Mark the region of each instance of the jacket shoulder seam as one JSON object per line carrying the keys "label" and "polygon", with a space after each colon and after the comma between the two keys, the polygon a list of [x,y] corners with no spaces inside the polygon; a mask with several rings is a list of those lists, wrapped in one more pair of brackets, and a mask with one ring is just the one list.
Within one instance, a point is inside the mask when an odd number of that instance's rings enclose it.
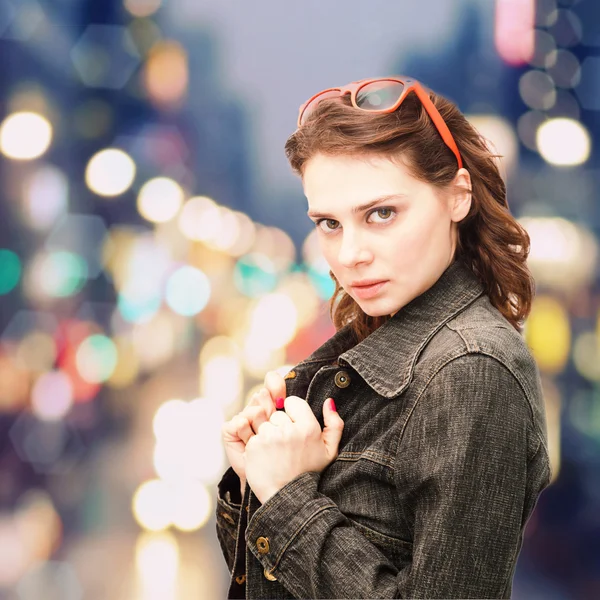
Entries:
{"label": "jacket shoulder seam", "polygon": [[534,416],[526,391],[523,386],[515,374],[510,367],[497,357],[489,353],[479,351],[477,352],[472,351],[463,353],[457,356],[452,356],[442,363],[438,367],[430,376],[422,390],[420,391],[411,408],[400,433],[397,449],[401,446],[405,431],[422,396],[428,390],[431,383],[435,379],[442,369],[452,362],[460,358],[467,356],[487,356],[505,368],[512,376],[519,386],[527,403],[532,420]]}

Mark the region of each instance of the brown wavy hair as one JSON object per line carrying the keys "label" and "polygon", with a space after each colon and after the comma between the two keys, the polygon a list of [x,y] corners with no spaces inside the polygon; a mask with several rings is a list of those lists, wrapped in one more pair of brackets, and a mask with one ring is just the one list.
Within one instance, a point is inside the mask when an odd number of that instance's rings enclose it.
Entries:
{"label": "brown wavy hair", "polygon": [[[497,160],[500,156],[492,153],[486,141],[452,102],[429,90],[430,97],[454,137],[465,167],[471,175],[471,208],[466,217],[458,223],[458,236],[455,259],[461,259],[481,281],[491,302],[519,332],[529,313],[536,285],[526,263],[530,248],[530,236],[510,213],[506,196],[506,186],[499,172]],[[415,94],[409,94],[399,109],[392,113],[371,113],[353,108],[349,96],[321,100],[305,123],[288,138],[285,145],[285,152],[293,171],[302,178],[306,162],[318,153],[331,156],[340,155],[365,158],[383,156],[406,166],[413,177],[432,185],[442,194],[449,192],[457,170],[456,157],[444,143],[429,116]],[[371,317],[346,293],[330,269],[329,273],[335,284],[335,290],[330,302],[330,315],[336,330],[349,323],[359,341],[389,319],[389,315]]]}

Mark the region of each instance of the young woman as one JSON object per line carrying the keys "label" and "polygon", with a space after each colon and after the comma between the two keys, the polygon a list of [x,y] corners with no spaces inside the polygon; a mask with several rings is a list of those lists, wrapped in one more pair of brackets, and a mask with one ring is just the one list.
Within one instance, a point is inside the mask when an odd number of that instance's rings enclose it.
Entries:
{"label": "young woman", "polygon": [[538,369],[519,331],[531,307],[534,285],[526,264],[530,238],[509,212],[504,183],[489,147],[454,104],[405,76],[358,81],[318,93],[301,106],[297,130],[288,140],[285,149],[293,170],[300,176],[321,247],[336,286],[330,309],[337,333],[284,377],[269,372],[264,386],[246,408],[223,426],[223,438],[231,466],[218,485],[217,534],[231,574],[229,598],[509,598],[524,529],[541,492],[551,481],[545,414]]}

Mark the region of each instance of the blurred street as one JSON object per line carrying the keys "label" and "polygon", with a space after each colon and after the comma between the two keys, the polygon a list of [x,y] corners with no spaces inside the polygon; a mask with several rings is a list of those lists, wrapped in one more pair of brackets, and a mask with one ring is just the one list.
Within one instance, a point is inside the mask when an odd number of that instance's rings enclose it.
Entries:
{"label": "blurred street", "polygon": [[174,600],[226,598],[229,576],[215,533],[216,484],[228,466],[221,442],[221,424],[240,411],[271,369],[284,374],[334,334],[327,303],[335,289],[316,239],[301,186],[285,159],[284,142],[296,127],[299,105],[319,90],[367,77],[407,74],[454,101],[498,153],[511,210],[532,237],[529,264],[537,283],[536,297],[523,333],[543,376],[554,481],[542,495],[529,522],[513,585],[514,600],[584,600],[600,597],[600,4],[599,0],[452,0],[257,2],[210,2],[206,0],[0,0],[0,600]]}

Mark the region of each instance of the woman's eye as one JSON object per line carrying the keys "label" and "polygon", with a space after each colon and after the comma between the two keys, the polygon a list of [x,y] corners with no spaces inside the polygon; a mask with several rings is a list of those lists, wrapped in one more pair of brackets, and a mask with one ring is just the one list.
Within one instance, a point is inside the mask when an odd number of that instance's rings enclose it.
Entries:
{"label": "woman's eye", "polygon": [[[335,224],[339,223],[335,220],[331,219],[321,219],[316,222],[316,226],[321,228],[324,232],[331,231],[335,231],[336,227],[335,228]],[[323,223],[325,223],[325,227],[320,226]],[[330,225],[334,225],[333,227]]]}
{"label": "woman's eye", "polygon": [[390,208],[379,208],[372,212],[370,216],[374,214],[378,214],[382,219],[383,221],[384,222],[389,221],[394,212],[394,210]]}
{"label": "woman's eye", "polygon": [[[381,219],[380,221],[375,221],[375,223],[385,223],[391,221],[396,211],[392,208],[383,207],[374,210],[368,215],[369,219],[373,214],[378,214]],[[325,233],[332,233],[339,229],[339,222],[333,219],[326,219],[324,218],[319,220],[314,224],[318,227]]]}

